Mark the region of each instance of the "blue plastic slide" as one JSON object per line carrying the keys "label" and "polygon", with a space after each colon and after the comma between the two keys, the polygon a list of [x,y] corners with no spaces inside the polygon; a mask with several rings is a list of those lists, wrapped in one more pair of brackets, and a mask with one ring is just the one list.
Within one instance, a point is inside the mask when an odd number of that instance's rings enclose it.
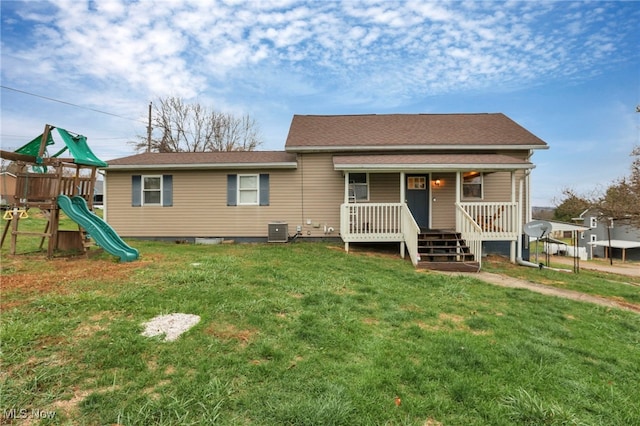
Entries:
{"label": "blue plastic slide", "polygon": [[79,196],[75,196],[71,198],[65,195],[58,195],[57,202],[60,208],[74,221],[85,229],[98,245],[111,254],[120,257],[120,260],[125,262],[130,261],[137,260],[139,256],[138,250],[127,245],[119,236],[111,226],[89,210],[85,199]]}

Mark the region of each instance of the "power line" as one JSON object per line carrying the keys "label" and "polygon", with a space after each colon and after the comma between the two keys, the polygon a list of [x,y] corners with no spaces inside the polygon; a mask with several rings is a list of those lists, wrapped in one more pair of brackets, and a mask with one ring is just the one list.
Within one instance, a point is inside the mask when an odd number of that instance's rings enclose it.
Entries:
{"label": "power line", "polygon": [[111,116],[135,122],[147,124],[147,122],[138,119],[134,119],[116,114],[80,105],[57,99],[36,94],[22,90],[0,85],[1,88],[8,90],[39,98],[54,102],[60,103],[78,108],[87,110]]}

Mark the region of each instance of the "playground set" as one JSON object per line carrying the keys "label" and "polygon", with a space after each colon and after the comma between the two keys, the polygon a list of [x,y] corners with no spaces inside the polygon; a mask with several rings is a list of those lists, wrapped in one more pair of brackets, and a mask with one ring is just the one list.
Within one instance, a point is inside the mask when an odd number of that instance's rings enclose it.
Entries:
{"label": "playground set", "polygon": [[[40,250],[48,238],[47,256],[52,257],[57,250],[87,253],[93,239],[96,244],[122,261],[132,261],[138,259],[139,252],[125,243],[109,224],[93,213],[93,197],[98,168],[108,167],[107,163],[96,157],[87,144],[86,137],[47,124],[42,134],[14,152],[0,150],[0,158],[12,161],[17,168],[15,190],[4,216],[7,221],[3,231],[0,246],[4,246],[5,238],[11,229],[10,254],[15,255],[19,235],[41,236]],[[40,209],[47,221],[43,232],[20,231],[19,227],[20,219],[28,218],[28,211],[32,208]],[[61,210],[78,225],[78,230],[60,230],[59,225]],[[55,145],[52,133],[53,129],[57,131],[65,146],[53,155],[48,155],[47,148]],[[70,157],[62,157],[67,151]]]}

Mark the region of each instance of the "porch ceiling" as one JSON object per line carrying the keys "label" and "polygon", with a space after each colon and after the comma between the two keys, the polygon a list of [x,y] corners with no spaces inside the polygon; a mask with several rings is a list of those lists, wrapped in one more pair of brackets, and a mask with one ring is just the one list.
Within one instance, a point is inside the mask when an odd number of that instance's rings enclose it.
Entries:
{"label": "porch ceiling", "polygon": [[466,170],[488,171],[501,170],[531,169],[536,167],[528,161],[501,154],[476,154],[462,153],[460,154],[419,154],[413,155],[403,154],[381,155],[337,155],[333,156],[334,169],[344,171],[385,171],[389,172],[415,170],[461,171]]}

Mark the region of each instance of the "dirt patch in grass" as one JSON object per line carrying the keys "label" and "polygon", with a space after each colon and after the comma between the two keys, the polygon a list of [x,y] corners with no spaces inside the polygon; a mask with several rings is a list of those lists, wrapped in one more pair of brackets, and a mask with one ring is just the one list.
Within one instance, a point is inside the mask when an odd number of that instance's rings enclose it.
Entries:
{"label": "dirt patch in grass", "polygon": [[46,261],[46,270],[41,272],[21,272],[23,259],[9,260],[10,265],[4,265],[4,268],[16,270],[17,272],[9,274],[3,274],[1,278],[0,289],[6,295],[8,291],[18,293],[21,297],[17,300],[1,301],[0,306],[2,310],[18,306],[29,301],[24,296],[43,294],[68,294],[72,292],[73,287],[68,285],[83,280],[95,280],[116,284],[128,282],[132,271],[145,266],[146,262],[116,263],[110,260],[82,259],[54,259]]}
{"label": "dirt patch in grass", "polygon": [[235,340],[239,342],[243,346],[248,344],[254,335],[258,334],[258,330],[242,329],[238,329],[234,324],[216,323],[212,323],[205,331],[205,333],[212,335],[217,338],[224,341]]}
{"label": "dirt patch in grass", "polygon": [[52,406],[56,412],[59,412],[68,418],[77,418],[79,415],[79,406],[82,401],[92,393],[86,390],[80,390],[76,387],[73,392],[73,396],[67,400],[58,400],[53,402]]}
{"label": "dirt patch in grass", "polygon": [[475,330],[471,328],[465,323],[465,319],[463,316],[444,313],[441,313],[438,317],[438,321],[434,324],[429,324],[419,320],[416,324],[420,329],[431,331],[448,331],[452,330],[466,332],[476,335],[487,335],[492,333],[486,330]]}

